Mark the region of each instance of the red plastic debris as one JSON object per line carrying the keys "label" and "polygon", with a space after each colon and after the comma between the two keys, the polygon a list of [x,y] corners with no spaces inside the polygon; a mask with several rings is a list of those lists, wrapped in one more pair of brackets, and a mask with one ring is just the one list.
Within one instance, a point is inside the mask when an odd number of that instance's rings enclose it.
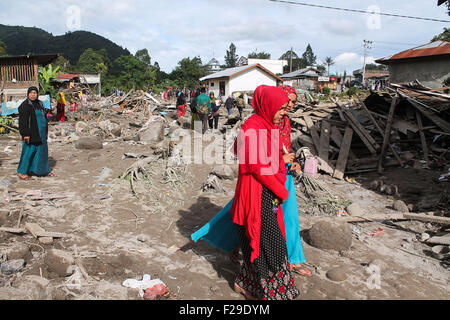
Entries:
{"label": "red plastic debris", "polygon": [[152,287],[145,290],[144,299],[145,300],[154,300],[158,297],[163,295],[167,292],[167,288],[163,285],[161,284],[157,284]]}

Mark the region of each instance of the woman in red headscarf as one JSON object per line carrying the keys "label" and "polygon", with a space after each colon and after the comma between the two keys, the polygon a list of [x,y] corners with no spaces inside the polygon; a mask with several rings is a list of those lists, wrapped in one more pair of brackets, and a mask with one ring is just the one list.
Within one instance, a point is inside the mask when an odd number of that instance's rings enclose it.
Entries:
{"label": "woman in red headscarf", "polygon": [[286,232],[288,253],[292,271],[304,276],[311,277],[312,273],[303,265],[306,261],[300,237],[299,218],[296,193],[294,181],[292,176],[292,172],[300,173],[301,169],[300,164],[294,161],[295,154],[291,153],[291,126],[288,114],[295,106],[297,98],[297,94],[295,88],[285,85],[280,88],[287,93],[289,98],[289,102],[287,108],[287,112],[281,120],[278,126],[279,130],[280,130],[281,142],[283,146],[283,157],[287,166],[287,178],[285,186],[289,192],[289,198],[283,205],[283,214]]}
{"label": "woman in red headscarf", "polygon": [[295,285],[289,264],[281,203],[287,200],[289,194],[284,185],[286,180],[286,170],[277,126],[284,115],[289,101],[288,96],[280,87],[259,86],[255,91],[252,103],[255,113],[243,125],[235,144],[235,151],[239,158],[239,172],[235,195],[231,209],[232,219],[236,226],[244,260],[235,282],[235,290],[243,294],[250,299],[277,300],[292,300],[298,296],[299,292]]}

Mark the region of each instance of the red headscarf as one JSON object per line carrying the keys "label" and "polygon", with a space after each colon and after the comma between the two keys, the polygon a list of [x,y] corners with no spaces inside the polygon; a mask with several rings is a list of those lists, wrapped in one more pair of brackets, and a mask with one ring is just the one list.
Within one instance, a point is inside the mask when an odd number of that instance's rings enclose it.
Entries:
{"label": "red headscarf", "polygon": [[[278,126],[278,127],[280,131],[280,138],[281,142],[285,147],[287,152],[291,152],[291,137],[290,137],[292,130],[289,118],[286,114],[281,120]],[[296,90],[292,86],[286,85],[280,86],[280,88],[289,95],[290,94],[297,94]],[[283,149],[283,154],[285,153]]]}
{"label": "red headscarf", "polygon": [[[270,190],[278,196],[282,194],[287,198],[288,193],[284,186],[286,179],[286,170],[281,150],[282,146],[278,138],[279,131],[272,121],[275,115],[285,103],[289,101],[288,96],[283,90],[277,87],[259,86],[255,91],[252,103],[255,113],[243,125],[234,146],[239,158],[239,173],[235,196],[231,210],[233,222],[244,227],[252,249],[251,263],[259,256],[260,231],[261,225],[261,198],[263,183],[270,186]],[[284,234],[284,226],[281,205],[276,216],[283,234]]]}

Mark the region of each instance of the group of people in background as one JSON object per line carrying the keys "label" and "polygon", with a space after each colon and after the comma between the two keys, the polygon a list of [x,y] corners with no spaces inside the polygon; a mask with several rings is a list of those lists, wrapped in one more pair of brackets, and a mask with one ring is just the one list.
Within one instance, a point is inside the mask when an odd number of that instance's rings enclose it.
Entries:
{"label": "group of people in background", "polygon": [[[47,120],[51,121],[55,120],[59,122],[63,122],[67,120],[66,114],[67,108],[69,112],[75,113],[76,112],[81,112],[83,116],[83,120],[86,121],[88,120],[88,95],[85,89],[77,94],[71,96],[69,105],[67,103],[65,95],[62,91],[58,92],[58,97],[56,107],[56,119],[53,119],[52,111],[47,112]],[[78,99],[79,103],[76,103]]]}

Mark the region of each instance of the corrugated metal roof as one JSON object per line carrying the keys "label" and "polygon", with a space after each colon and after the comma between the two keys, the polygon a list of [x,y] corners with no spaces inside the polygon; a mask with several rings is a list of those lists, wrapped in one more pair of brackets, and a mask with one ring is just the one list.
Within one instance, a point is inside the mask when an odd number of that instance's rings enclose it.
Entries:
{"label": "corrugated metal roof", "polygon": [[377,63],[388,64],[390,61],[406,59],[415,58],[425,57],[450,54],[450,42],[442,41],[436,41],[421,46],[404,51],[393,55],[376,60]]}
{"label": "corrugated metal roof", "polygon": [[57,78],[60,79],[72,79],[78,77],[80,77],[80,74],[76,74],[64,73],[65,74],[61,74],[57,75]]}
{"label": "corrugated metal roof", "polygon": [[307,74],[308,71],[312,71],[314,72],[308,75],[319,75],[314,67],[308,67],[306,68],[300,69],[290,73],[282,75],[281,77],[284,78],[292,78],[297,77],[301,75]]}
{"label": "corrugated metal roof", "polygon": [[200,78],[200,81],[203,81],[211,79],[223,78],[232,77],[240,73],[253,68],[258,67],[277,78],[281,80],[280,78],[265,68],[258,64],[253,64],[255,65],[247,65],[239,67],[229,68],[219,72]]}

